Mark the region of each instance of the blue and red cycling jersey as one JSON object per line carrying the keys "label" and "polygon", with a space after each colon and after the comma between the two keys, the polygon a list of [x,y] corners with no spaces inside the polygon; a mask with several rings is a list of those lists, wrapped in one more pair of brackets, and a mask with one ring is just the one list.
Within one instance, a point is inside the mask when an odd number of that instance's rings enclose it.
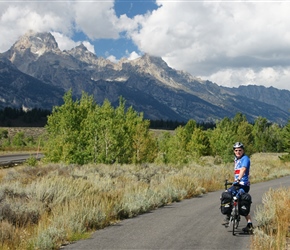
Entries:
{"label": "blue and red cycling jersey", "polygon": [[242,167],[245,167],[246,169],[246,170],[243,176],[240,180],[240,184],[245,186],[249,186],[250,184],[249,176],[250,168],[250,160],[248,156],[247,155],[243,155],[240,159],[235,158],[235,162],[234,175],[236,181],[239,177],[239,174]]}

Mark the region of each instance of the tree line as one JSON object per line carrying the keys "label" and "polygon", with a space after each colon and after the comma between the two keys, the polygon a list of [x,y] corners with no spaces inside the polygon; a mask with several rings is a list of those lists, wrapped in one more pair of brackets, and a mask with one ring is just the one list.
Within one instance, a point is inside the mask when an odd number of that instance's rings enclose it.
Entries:
{"label": "tree line", "polygon": [[114,163],[127,164],[154,163],[177,164],[186,164],[199,159],[203,156],[213,156],[221,162],[229,162],[233,160],[233,153],[232,146],[237,140],[244,143],[248,155],[258,152],[287,152],[281,159],[290,161],[290,121],[283,127],[268,122],[266,118],[258,117],[253,124],[248,122],[245,115],[238,113],[231,119],[227,117],[216,123],[214,127],[208,128],[199,125],[194,120],[190,120],[184,125],[178,126],[173,133],[165,132],[157,136],[150,130],[150,121],[143,118],[143,113],[136,112],[132,107],[126,108],[124,99],[120,96],[119,105],[115,109],[107,99],[101,106],[94,102],[94,98],[83,92],[81,98],[73,101],[71,90],[64,95],[64,104],[54,108],[46,123],[47,138],[44,144],[46,159],[52,162],[63,162],[69,164],[103,163],[108,164]]}
{"label": "tree line", "polygon": [[[20,125],[23,127],[43,127],[46,125],[48,116],[51,115],[51,110],[45,109],[35,108],[24,111],[23,108],[18,108],[6,107],[0,110],[0,126],[5,127],[15,127]],[[158,120],[150,120],[150,129],[156,129],[173,130],[177,128],[178,126],[182,126],[186,124],[186,122],[182,121],[165,120],[162,119]],[[201,126],[208,127],[212,127],[215,125],[212,123],[200,123]]]}
{"label": "tree line", "polygon": [[12,127],[19,126],[28,127],[26,126],[34,127],[45,126],[45,125],[47,121],[47,116],[51,114],[51,111],[43,109],[36,108],[29,110],[26,111],[22,108],[18,108],[6,107],[2,109],[0,109],[0,126],[5,127]]}

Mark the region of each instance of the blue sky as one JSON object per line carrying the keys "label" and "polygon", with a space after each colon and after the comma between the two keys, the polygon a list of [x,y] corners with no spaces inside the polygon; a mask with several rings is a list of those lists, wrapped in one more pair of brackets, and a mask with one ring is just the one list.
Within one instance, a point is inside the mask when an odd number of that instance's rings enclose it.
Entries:
{"label": "blue sky", "polygon": [[117,16],[120,17],[120,16],[125,14],[129,17],[132,18],[137,15],[141,15],[146,14],[146,12],[154,10],[158,8],[156,1],[152,0],[140,1],[140,0],[135,1],[117,0],[114,4],[115,11]]}
{"label": "blue sky", "polygon": [[[135,51],[140,55],[142,54],[132,40],[127,38],[125,32],[121,33],[119,39],[98,39],[92,42],[95,48],[95,52],[98,56],[106,58],[110,55],[114,55],[117,60],[127,56],[131,53]],[[124,15],[128,16],[129,18],[133,18],[137,15],[143,15],[147,13],[157,9],[158,7],[154,0],[140,1],[117,0],[114,4],[114,9],[117,17]],[[76,32],[73,37],[74,40],[79,41],[88,39],[83,32]]]}
{"label": "blue sky", "polygon": [[221,85],[231,87],[253,84],[290,90],[290,17],[289,13],[290,1],[234,0],[230,1],[200,0],[145,0],[141,1],[117,0],[28,0],[15,1],[11,0],[0,0],[0,53],[8,50],[16,41],[20,37],[30,30],[41,32],[52,32],[61,50],[68,50],[82,43],[91,51],[99,57],[103,57],[117,63],[123,56],[132,61],[145,53],[160,57],[171,67],[177,70],[183,70],[203,80],[209,80]]}

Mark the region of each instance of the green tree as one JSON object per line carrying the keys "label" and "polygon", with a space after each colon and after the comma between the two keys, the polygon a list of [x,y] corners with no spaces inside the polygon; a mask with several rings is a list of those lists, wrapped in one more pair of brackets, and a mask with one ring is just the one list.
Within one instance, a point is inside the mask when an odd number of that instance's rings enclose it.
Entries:
{"label": "green tree", "polygon": [[16,133],[13,137],[12,141],[12,145],[18,147],[24,147],[26,145],[25,141],[25,137],[24,132],[20,132]]}
{"label": "green tree", "polygon": [[98,163],[105,163],[109,164],[114,162],[125,163],[130,163],[134,162],[139,163],[146,161],[153,161],[152,156],[157,155],[152,153],[156,151],[156,144],[149,132],[149,121],[143,121],[143,114],[139,114],[130,107],[126,110],[125,105],[125,100],[120,97],[119,106],[115,109],[108,100],[105,100],[102,106],[97,105],[94,101],[92,97],[83,92],[80,100],[73,101],[72,92],[70,91],[64,95],[64,105],[54,108],[52,114],[48,117],[47,130],[49,138],[45,147],[46,158],[50,161],[57,162],[74,163],[83,164],[91,162]]}
{"label": "green tree", "polygon": [[202,156],[210,155],[211,152],[210,147],[210,142],[206,132],[204,131],[200,128],[196,128],[192,134],[191,139],[188,144],[188,150],[191,154],[194,159],[198,158]]}
{"label": "green tree", "polygon": [[231,119],[227,117],[217,123],[216,128],[210,132],[210,143],[212,150],[214,156],[220,156],[224,162],[228,162],[232,161],[233,157],[233,151],[232,147],[235,142],[239,141],[243,143],[247,149],[247,153],[250,154],[253,152],[252,147],[253,140],[252,133],[252,125],[248,123],[246,117],[240,113],[237,113],[235,117]]}
{"label": "green tree", "polygon": [[283,141],[284,149],[287,154],[286,154],[279,158],[284,161],[290,161],[290,119],[285,127],[284,127],[282,132],[284,140]]}
{"label": "green tree", "polygon": [[253,128],[254,144],[254,148],[256,152],[279,152],[283,151],[283,140],[282,129],[276,124],[271,124],[265,119],[267,118],[260,117],[255,120],[255,122]]}
{"label": "green tree", "polygon": [[134,152],[132,162],[135,163],[150,162],[154,162],[154,161],[157,156],[157,141],[153,134],[149,132],[149,121],[141,123],[139,123],[136,125],[134,133],[132,137],[133,139],[133,148]]}
{"label": "green tree", "polygon": [[6,129],[1,129],[0,127],[0,139],[7,139],[8,137],[8,130]]}
{"label": "green tree", "polygon": [[8,130],[6,129],[0,129],[0,146],[1,148],[5,148],[5,147],[10,145],[10,138],[8,136]]}
{"label": "green tree", "polygon": [[72,91],[68,91],[64,96],[64,104],[58,107],[54,107],[52,113],[48,118],[46,129],[49,137],[45,145],[45,155],[48,160],[54,162],[77,163],[82,164],[84,163],[87,155],[87,140],[81,134],[82,130],[87,128],[82,126],[92,108],[95,106],[92,102],[92,97],[89,97],[87,94],[83,93],[81,100],[74,101],[72,97]]}
{"label": "green tree", "polygon": [[105,100],[102,106],[101,106],[96,114],[97,121],[96,122],[97,145],[97,162],[110,163],[114,162],[116,158],[116,148],[118,145],[117,136],[117,132],[115,129],[117,125],[114,119],[114,109],[109,101]]}
{"label": "green tree", "polygon": [[219,156],[226,162],[232,161],[233,157],[232,146],[236,139],[236,129],[233,124],[231,120],[227,117],[218,122],[215,129],[211,131],[209,138],[213,156]]}
{"label": "green tree", "polygon": [[183,127],[180,126],[175,129],[175,132],[173,136],[169,138],[168,147],[167,158],[168,162],[176,164],[183,164],[188,163],[189,158],[187,148],[187,144],[189,140],[188,133],[188,131]]}
{"label": "green tree", "polygon": [[160,135],[157,139],[157,143],[158,149],[157,156],[155,160],[156,163],[163,163],[168,164],[170,159],[169,154],[169,147],[172,135],[167,131],[163,132],[162,131],[161,137]]}
{"label": "green tree", "polygon": [[236,134],[234,138],[234,142],[239,141],[243,143],[245,147],[246,153],[249,156],[255,152],[253,145],[254,143],[254,138],[252,133],[253,129],[253,125],[249,124],[247,121],[243,121],[238,125]]}
{"label": "green tree", "polygon": [[284,140],[283,131],[281,127],[277,124],[271,124],[268,128],[268,138],[267,147],[268,151],[273,152],[282,152],[284,151],[284,147],[283,140]]}
{"label": "green tree", "polygon": [[266,118],[260,117],[259,117],[255,120],[253,128],[254,143],[254,147],[256,152],[266,152],[267,148],[267,133],[266,131],[268,127],[268,123]]}

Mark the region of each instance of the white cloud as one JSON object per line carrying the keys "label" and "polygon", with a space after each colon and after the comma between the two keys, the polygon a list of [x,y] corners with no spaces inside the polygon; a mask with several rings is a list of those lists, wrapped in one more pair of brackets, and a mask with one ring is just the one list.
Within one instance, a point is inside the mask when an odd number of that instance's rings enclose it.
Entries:
{"label": "white cloud", "polygon": [[155,55],[160,56],[173,68],[185,70],[195,76],[202,76],[215,82],[229,86],[236,86],[242,84],[272,85],[289,89],[290,87],[286,82],[288,69],[281,75],[281,68],[290,66],[290,31],[287,26],[290,22],[289,8],[290,2],[212,2],[192,2],[159,0],[158,3],[161,7],[141,21],[141,29],[135,30],[131,33],[132,38],[142,51]]}
{"label": "white cloud", "polygon": [[[146,52],[153,55],[162,57],[171,67],[189,72],[194,76],[198,76],[226,86],[234,86],[250,84],[273,86],[290,90],[290,31],[289,27],[290,19],[289,11],[290,7],[290,1],[207,1],[157,0],[158,9],[148,13],[130,18],[125,14],[117,17],[114,8],[114,0],[96,1],[23,1],[15,3],[11,2],[0,2],[0,53],[8,50],[15,41],[28,30],[43,31],[53,31],[61,50],[70,49],[83,42],[90,51],[95,52],[93,41],[99,39],[115,39],[116,47],[119,36],[131,38],[140,51],[126,52],[129,59],[133,59]],[[87,37],[80,41],[73,41],[75,31],[83,32]],[[114,62],[118,60],[116,55],[106,55],[107,58]]]}
{"label": "white cloud", "polygon": [[115,56],[111,55],[110,55],[106,58],[109,60],[114,63],[117,63],[118,61]]}
{"label": "white cloud", "polygon": [[72,39],[58,32],[52,32],[52,34],[57,42],[58,43],[58,47],[63,51],[64,50],[69,50],[79,45],[80,45],[81,42],[78,41],[78,42],[73,41]]}
{"label": "white cloud", "polygon": [[94,45],[87,41],[84,41],[82,42],[85,47],[91,52],[95,54],[95,52]]}
{"label": "white cloud", "polygon": [[118,20],[115,14],[114,8],[114,1],[108,1],[86,2],[76,2],[73,6],[75,14],[75,20],[77,29],[78,29],[85,33],[90,39],[105,38],[111,38],[115,39],[119,37],[119,31],[116,24],[117,24]]}
{"label": "white cloud", "polygon": [[113,0],[108,0],[106,1],[80,1],[54,1],[49,2],[45,1],[23,1],[15,3],[4,3],[0,2],[0,51],[7,51],[18,38],[29,30],[33,30],[39,32],[56,32],[64,34],[66,36],[72,37],[75,31],[80,31],[87,35],[90,39],[109,38],[117,39],[119,36],[119,32],[122,31],[122,27],[118,28],[118,19],[115,14]]}
{"label": "white cloud", "polygon": [[65,50],[69,50],[81,44],[82,43],[90,52],[95,53],[94,45],[92,44],[88,41],[74,41],[70,38],[60,33],[56,32],[51,32],[54,37],[56,40],[58,44],[58,46],[62,51]]}
{"label": "white cloud", "polygon": [[290,75],[290,67],[282,68],[284,67],[269,67],[267,68],[263,68],[255,70],[252,68],[247,68],[227,69],[221,70],[211,75],[203,76],[199,76],[203,79],[207,79],[220,85],[230,87],[237,87],[240,85],[262,85],[266,87],[270,87],[272,86],[281,89],[289,89]]}
{"label": "white cloud", "polygon": [[129,60],[133,60],[138,58],[141,56],[136,52],[134,51],[130,53],[127,51],[128,59]]}
{"label": "white cloud", "polygon": [[38,32],[53,31],[57,31],[66,34],[72,34],[72,20],[73,16],[64,3],[53,3],[47,4],[44,2],[39,2],[24,1],[12,4],[4,3],[0,3],[0,52],[8,50],[11,46],[20,36],[24,34],[29,30],[33,30]]}

